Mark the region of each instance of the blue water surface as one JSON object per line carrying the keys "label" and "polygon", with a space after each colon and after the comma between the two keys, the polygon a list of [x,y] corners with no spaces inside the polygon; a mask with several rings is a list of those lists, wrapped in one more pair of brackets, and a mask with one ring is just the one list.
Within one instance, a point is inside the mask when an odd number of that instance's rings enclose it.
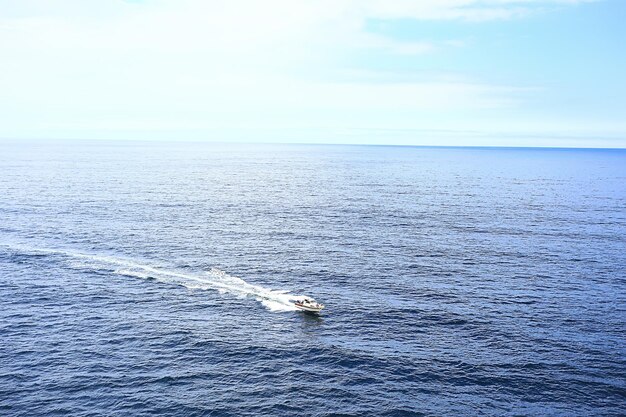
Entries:
{"label": "blue water surface", "polygon": [[[626,415],[626,150],[517,149],[122,142],[4,142],[0,142],[0,416],[232,416],[603,415]],[[319,317],[292,310],[288,298],[307,293],[327,305]]]}

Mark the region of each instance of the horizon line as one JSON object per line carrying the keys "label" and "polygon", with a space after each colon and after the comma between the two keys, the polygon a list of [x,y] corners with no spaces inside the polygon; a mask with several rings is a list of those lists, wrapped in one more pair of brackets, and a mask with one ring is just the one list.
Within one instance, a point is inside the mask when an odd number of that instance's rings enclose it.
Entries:
{"label": "horizon line", "polygon": [[91,143],[96,142],[102,143],[111,142],[131,143],[136,142],[143,143],[186,144],[244,145],[291,145],[314,146],[333,146],[378,147],[431,148],[440,149],[451,148],[464,149],[464,148],[487,149],[534,149],[557,150],[614,150],[625,151],[626,147],[605,147],[583,146],[525,146],[495,145],[433,145],[411,144],[355,143],[329,142],[282,142],[260,141],[256,142],[250,141],[220,141],[201,139],[147,139],[143,138],[135,139],[107,138],[109,139],[97,138],[14,138],[0,137],[0,143],[13,143],[20,142],[24,143],[59,142]]}

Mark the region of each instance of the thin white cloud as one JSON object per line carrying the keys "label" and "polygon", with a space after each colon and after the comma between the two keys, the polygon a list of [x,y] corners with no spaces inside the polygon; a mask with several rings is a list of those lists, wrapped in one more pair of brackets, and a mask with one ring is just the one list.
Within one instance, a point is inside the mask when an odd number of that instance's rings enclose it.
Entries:
{"label": "thin white cloud", "polygon": [[146,0],[142,2],[65,0],[54,2],[0,0],[0,54],[4,59],[0,69],[0,122],[6,132],[62,132],[93,129],[198,129],[238,127],[242,125],[263,127],[294,126],[383,127],[390,124],[410,126],[426,114],[457,114],[511,108],[533,90],[511,86],[492,85],[469,79],[406,79],[389,82],[389,74],[378,77],[331,78],[315,74],[340,74],[341,62],[363,51],[419,56],[465,45],[463,40],[428,41],[405,41],[365,32],[367,19],[465,20],[478,21],[512,18],[532,13],[550,5],[581,3],[574,0],[411,0],[277,0],[255,1]]}

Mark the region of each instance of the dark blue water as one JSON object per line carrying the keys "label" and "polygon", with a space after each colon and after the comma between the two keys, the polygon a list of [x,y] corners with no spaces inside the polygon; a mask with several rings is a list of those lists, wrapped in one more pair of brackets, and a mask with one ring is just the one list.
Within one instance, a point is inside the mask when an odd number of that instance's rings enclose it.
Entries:
{"label": "dark blue water", "polygon": [[[618,415],[626,412],[626,150],[489,149],[332,146],[227,145],[183,143],[0,143],[0,416],[97,416],[274,416],[551,415]],[[287,300],[298,294],[311,295],[328,306],[319,317],[293,311]]]}

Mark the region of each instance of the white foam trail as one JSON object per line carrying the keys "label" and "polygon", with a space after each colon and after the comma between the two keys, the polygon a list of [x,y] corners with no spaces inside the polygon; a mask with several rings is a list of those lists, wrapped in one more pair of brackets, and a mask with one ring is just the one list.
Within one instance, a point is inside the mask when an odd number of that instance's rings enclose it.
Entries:
{"label": "white foam trail", "polygon": [[191,289],[216,290],[221,293],[229,293],[242,298],[250,297],[254,298],[265,306],[269,311],[296,311],[292,301],[296,296],[284,290],[273,290],[260,286],[251,284],[240,278],[231,275],[221,270],[214,268],[201,274],[185,272],[149,265],[132,260],[108,256],[63,250],[42,248],[33,248],[22,246],[2,245],[21,252],[42,253],[60,255],[67,257],[69,266],[78,269],[106,269],[116,274],[144,279],[152,279],[162,282],[175,283]]}

